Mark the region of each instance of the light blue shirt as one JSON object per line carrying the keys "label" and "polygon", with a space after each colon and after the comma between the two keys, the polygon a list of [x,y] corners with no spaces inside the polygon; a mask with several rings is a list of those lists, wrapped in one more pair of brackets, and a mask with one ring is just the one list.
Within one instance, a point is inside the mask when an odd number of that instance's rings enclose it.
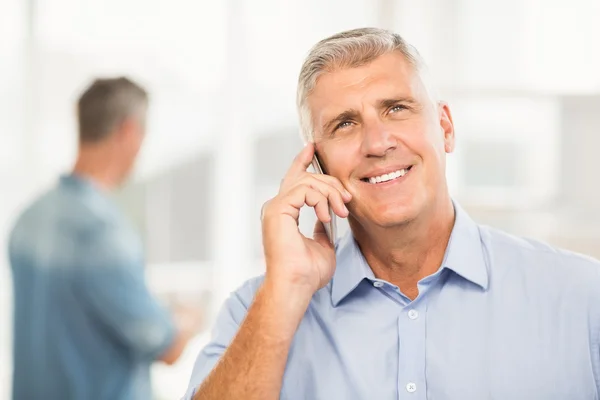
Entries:
{"label": "light blue shirt", "polygon": [[14,285],[14,345],[13,400],[42,399],[55,400],[147,400],[151,398],[149,372],[150,365],[172,342],[174,329],[168,314],[151,296],[145,284],[143,250],[139,239],[112,202],[90,182],[75,176],[63,176],[58,185],[37,199],[18,219],[10,236],[9,253]]}
{"label": "light blue shirt", "polygon": [[[421,280],[418,285],[419,296],[412,302],[394,285],[375,278],[350,233],[338,242],[336,274],[327,286],[315,293],[293,340],[283,380],[281,399],[339,400],[446,399],[469,400],[597,400],[600,387],[600,264],[595,260],[506,234],[477,224],[455,203],[456,220],[441,268],[434,274]],[[249,281],[228,299],[219,316],[210,343],[199,353],[186,398],[190,399],[194,391],[209,373],[232,339],[244,317],[262,280],[258,278]]]}

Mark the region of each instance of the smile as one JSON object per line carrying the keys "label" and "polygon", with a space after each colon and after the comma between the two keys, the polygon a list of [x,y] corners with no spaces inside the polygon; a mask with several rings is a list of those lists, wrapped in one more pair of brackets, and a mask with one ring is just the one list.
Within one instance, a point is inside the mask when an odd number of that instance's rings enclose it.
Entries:
{"label": "smile", "polygon": [[412,166],[407,168],[402,169],[381,175],[361,179],[365,182],[373,184],[377,184],[392,181],[404,176],[409,172]]}

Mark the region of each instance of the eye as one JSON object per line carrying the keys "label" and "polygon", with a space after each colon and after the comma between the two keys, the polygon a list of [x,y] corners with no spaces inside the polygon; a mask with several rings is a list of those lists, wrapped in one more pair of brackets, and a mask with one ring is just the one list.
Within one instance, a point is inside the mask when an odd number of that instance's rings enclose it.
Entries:
{"label": "eye", "polygon": [[341,121],[334,129],[334,131],[338,131],[336,130],[341,129],[348,127],[349,125],[350,127],[352,123],[349,121]]}
{"label": "eye", "polygon": [[407,108],[406,106],[399,104],[397,105],[395,105],[390,108],[389,113],[395,113],[404,110],[408,109]]}

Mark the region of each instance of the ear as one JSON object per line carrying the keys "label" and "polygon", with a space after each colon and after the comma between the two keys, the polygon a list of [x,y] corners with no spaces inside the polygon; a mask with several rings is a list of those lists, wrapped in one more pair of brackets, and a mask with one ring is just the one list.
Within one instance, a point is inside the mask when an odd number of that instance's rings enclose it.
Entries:
{"label": "ear", "polygon": [[450,110],[448,104],[444,102],[439,102],[439,114],[440,126],[444,135],[444,149],[446,153],[453,153],[455,146],[455,134],[454,127]]}

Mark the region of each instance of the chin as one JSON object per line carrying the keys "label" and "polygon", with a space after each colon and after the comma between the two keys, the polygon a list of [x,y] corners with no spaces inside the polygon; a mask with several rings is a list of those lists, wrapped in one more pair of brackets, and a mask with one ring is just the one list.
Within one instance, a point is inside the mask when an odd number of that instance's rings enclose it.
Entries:
{"label": "chin", "polygon": [[366,221],[369,221],[370,223],[382,228],[391,228],[401,226],[411,222],[418,216],[419,210],[411,204],[401,203],[397,203],[371,209],[364,217]]}
{"label": "chin", "polygon": [[400,213],[396,212],[382,215],[378,215],[373,218],[373,222],[378,226],[382,228],[392,228],[402,226],[407,224],[414,220],[417,217],[411,213]]}

